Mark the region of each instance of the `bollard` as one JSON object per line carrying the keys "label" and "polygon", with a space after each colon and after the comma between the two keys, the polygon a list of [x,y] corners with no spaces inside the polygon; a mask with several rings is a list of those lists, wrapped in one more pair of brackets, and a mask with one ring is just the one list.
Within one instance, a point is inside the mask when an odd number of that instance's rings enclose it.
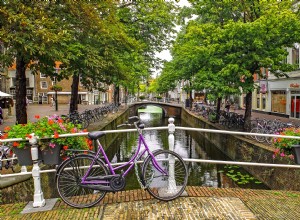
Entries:
{"label": "bollard", "polygon": [[40,172],[40,168],[38,162],[38,153],[37,136],[36,136],[33,134],[31,134],[29,140],[29,142],[31,146],[31,154],[33,162],[32,176],[34,181],[34,191],[33,206],[34,208],[39,207],[41,207],[45,206],[45,201],[41,187]]}
{"label": "bollard", "polygon": [[21,169],[21,173],[26,172],[27,172],[27,167],[26,166],[22,166]]}
{"label": "bollard", "polygon": [[[172,193],[176,192],[175,172],[175,158],[171,155],[170,154],[169,163],[169,178],[168,189],[168,193]],[[170,151],[174,151],[175,140],[174,135],[175,129],[174,120],[175,122],[174,118],[170,117],[168,120],[169,124],[168,125],[169,136],[168,137],[169,149]]]}

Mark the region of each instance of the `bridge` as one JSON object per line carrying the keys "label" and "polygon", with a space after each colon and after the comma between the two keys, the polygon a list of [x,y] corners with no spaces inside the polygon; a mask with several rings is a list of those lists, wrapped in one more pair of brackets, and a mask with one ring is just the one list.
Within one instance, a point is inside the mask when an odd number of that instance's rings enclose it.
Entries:
{"label": "bridge", "polygon": [[182,107],[180,104],[176,104],[172,103],[173,104],[168,103],[151,101],[144,101],[146,102],[141,102],[133,103],[130,109],[131,116],[132,115],[138,115],[138,109],[143,108],[144,108],[147,106],[154,106],[158,107],[162,109],[163,117],[174,117],[179,118],[181,117],[181,113]]}

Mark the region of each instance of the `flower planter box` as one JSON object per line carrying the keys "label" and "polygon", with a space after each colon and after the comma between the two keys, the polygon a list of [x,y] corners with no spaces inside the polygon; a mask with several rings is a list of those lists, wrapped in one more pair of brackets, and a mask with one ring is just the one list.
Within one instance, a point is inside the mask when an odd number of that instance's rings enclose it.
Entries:
{"label": "flower planter box", "polygon": [[296,164],[300,164],[300,145],[292,145],[292,152],[294,156],[294,159]]}
{"label": "flower planter box", "polygon": [[42,160],[44,164],[51,165],[56,165],[61,163],[62,161],[61,156],[60,158],[60,153],[61,147],[54,147],[56,148],[51,148],[41,151]]}
{"label": "flower planter box", "polygon": [[[61,163],[62,161],[61,157],[60,156],[60,152],[61,148],[59,147],[54,147],[56,148],[40,151],[42,150],[38,149],[38,157],[40,161],[41,159],[43,163],[49,165],[56,165]],[[15,148],[13,149],[18,159],[18,162],[20,166],[28,166],[33,165],[33,163],[31,155],[31,148],[29,147],[24,149]]]}
{"label": "flower planter box", "polygon": [[15,153],[18,159],[18,164],[21,166],[29,166],[33,164],[32,158],[31,155],[31,148],[29,147],[24,149],[20,149],[16,147],[14,148],[13,149],[13,150]]}

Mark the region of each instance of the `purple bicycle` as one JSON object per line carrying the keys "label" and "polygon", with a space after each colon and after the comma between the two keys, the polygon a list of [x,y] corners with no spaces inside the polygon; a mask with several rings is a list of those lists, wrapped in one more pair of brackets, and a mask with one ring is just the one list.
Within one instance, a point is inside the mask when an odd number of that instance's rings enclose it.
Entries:
{"label": "purple bicycle", "polygon": [[168,150],[156,150],[151,152],[143,136],[142,132],[145,126],[140,121],[139,117],[135,116],[129,118],[128,122],[117,127],[134,125],[138,132],[139,136],[137,149],[129,161],[121,165],[113,166],[110,162],[99,140],[106,133],[102,131],[95,131],[88,134],[89,138],[97,141],[98,149],[96,153],[92,152],[88,154],[79,154],[71,156],[61,164],[57,170],[56,177],[56,184],[59,195],[64,202],[73,207],[80,208],[85,208],[93,206],[102,200],[107,192],[116,192],[124,189],[126,183],[125,179],[130,170],[135,167],[135,171],[138,181],[143,189],[145,189],[154,197],[160,200],[167,201],[175,199],[182,194],[187,184],[188,174],[186,166],[182,158],[175,152]]}

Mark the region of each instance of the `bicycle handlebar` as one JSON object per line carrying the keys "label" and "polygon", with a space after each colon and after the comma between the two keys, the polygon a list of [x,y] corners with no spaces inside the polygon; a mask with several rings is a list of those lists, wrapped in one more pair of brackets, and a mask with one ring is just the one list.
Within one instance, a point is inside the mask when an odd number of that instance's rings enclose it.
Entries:
{"label": "bicycle handlebar", "polygon": [[127,121],[123,124],[117,125],[117,128],[124,126],[129,126],[136,125],[140,122],[140,118],[137,116],[131,116],[133,117],[129,117],[128,120],[129,121]]}

